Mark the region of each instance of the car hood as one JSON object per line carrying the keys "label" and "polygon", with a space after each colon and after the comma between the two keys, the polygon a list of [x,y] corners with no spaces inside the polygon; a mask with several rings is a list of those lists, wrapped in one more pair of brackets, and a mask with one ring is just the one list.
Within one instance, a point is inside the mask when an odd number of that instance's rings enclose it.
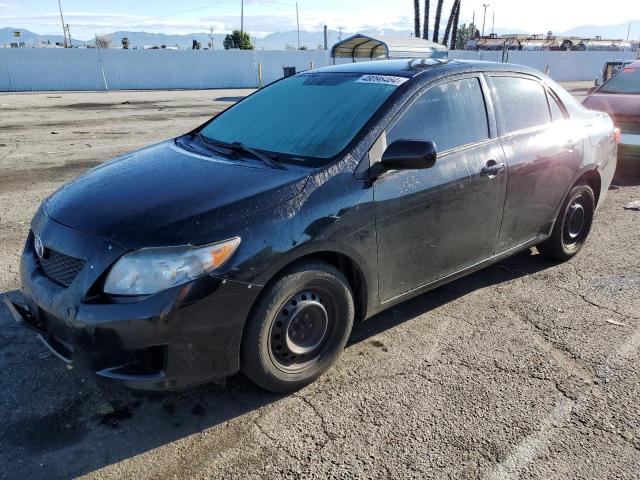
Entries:
{"label": "car hood", "polygon": [[607,113],[614,117],[625,116],[640,117],[640,94],[609,94],[596,92],[596,93],[586,98],[583,102],[584,106],[592,110],[602,111]]}
{"label": "car hood", "polygon": [[50,218],[71,228],[116,242],[127,248],[138,248],[151,245],[160,246],[189,244],[196,238],[206,238],[224,225],[291,199],[302,191],[309,174],[308,170],[277,170],[249,161],[245,162],[201,155],[185,150],[170,141],[142,149],[97,167],[62,187],[45,201],[44,208]]}

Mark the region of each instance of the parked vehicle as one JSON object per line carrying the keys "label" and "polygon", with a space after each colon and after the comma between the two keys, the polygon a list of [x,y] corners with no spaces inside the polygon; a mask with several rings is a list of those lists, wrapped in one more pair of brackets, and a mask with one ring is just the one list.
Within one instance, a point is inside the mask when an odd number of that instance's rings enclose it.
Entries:
{"label": "parked vehicle", "polygon": [[6,299],[14,317],[32,329],[59,358],[97,376],[135,389],[168,390],[226,377],[240,371],[263,388],[284,393],[311,383],[330,367],[345,346],[354,322],[535,245],[543,255],[563,262],[576,255],[587,238],[596,208],[603,203],[617,163],[614,126],[608,115],[588,111],[552,80],[527,67],[479,62],[394,60],[343,65],[296,74],[256,92],[190,133],[129,154],[89,171],[48,197],[34,217],[21,261],[22,293]]}
{"label": "parked vehicle", "polygon": [[622,167],[636,171],[640,165],[640,61],[636,61],[611,78],[601,86],[591,88],[588,92],[589,96],[583,101],[583,105],[590,109],[608,113],[612,118],[615,125],[621,130],[621,138],[618,153],[618,160]]}
{"label": "parked vehicle", "polygon": [[[614,60],[606,62],[602,70],[601,81],[603,83],[610,79],[613,76],[621,71],[625,67],[634,63],[634,60],[618,61]],[[598,84],[597,80],[595,84]]]}

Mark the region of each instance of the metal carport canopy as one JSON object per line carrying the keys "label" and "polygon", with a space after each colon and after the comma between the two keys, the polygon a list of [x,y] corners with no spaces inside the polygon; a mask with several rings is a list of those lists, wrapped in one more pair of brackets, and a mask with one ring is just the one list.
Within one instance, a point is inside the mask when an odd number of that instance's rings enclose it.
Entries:
{"label": "metal carport canopy", "polygon": [[359,58],[373,59],[416,58],[444,58],[448,57],[448,49],[444,46],[424,39],[416,38],[403,38],[383,36],[370,36],[358,34],[337,43],[332,47],[331,54],[332,58],[350,58],[354,61]]}

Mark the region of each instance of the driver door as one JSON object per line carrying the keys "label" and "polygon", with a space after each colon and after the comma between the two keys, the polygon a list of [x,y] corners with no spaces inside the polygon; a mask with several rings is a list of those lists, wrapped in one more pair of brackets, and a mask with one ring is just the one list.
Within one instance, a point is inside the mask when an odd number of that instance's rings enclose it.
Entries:
{"label": "driver door", "polygon": [[434,141],[439,152],[434,167],[421,170],[391,170],[380,176],[374,183],[374,201],[377,231],[380,299],[385,302],[460,271],[492,256],[499,236],[506,190],[507,170],[503,151],[495,133],[492,110],[484,79],[480,76],[467,76],[433,86],[414,97],[386,131],[370,153],[371,162],[375,162],[375,150],[380,157],[386,146],[397,140]]}

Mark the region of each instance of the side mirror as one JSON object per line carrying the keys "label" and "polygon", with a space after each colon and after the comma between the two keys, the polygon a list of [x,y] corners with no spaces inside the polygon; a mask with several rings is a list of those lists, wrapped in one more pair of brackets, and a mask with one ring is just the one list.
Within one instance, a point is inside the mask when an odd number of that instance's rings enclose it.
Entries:
{"label": "side mirror", "polygon": [[597,84],[596,86],[590,87],[587,91],[587,95],[591,95],[597,91],[598,87]]}
{"label": "side mirror", "polygon": [[381,162],[381,166],[386,170],[399,170],[424,169],[433,167],[436,161],[437,153],[437,148],[434,142],[429,142],[410,140],[398,140],[389,145],[382,157]]}

